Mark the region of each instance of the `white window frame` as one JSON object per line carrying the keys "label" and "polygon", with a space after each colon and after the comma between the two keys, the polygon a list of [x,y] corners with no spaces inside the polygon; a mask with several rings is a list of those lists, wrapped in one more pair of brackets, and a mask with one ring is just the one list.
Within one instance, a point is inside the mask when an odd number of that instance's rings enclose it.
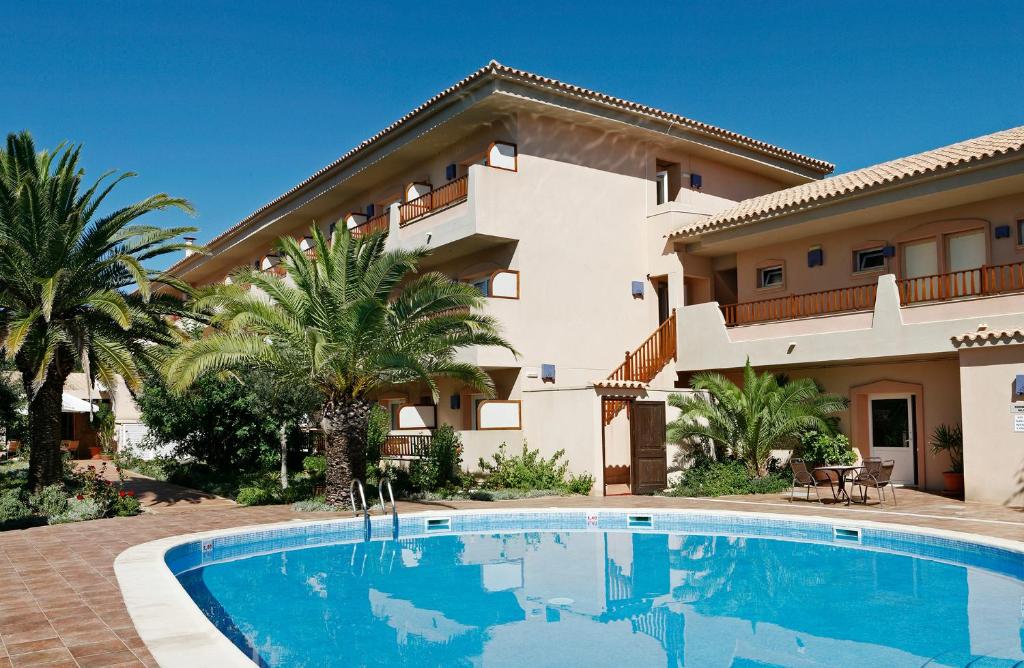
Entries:
{"label": "white window frame", "polygon": [[[785,283],[785,275],[784,264],[763,266],[757,269],[757,287],[761,289],[782,288]],[[777,282],[768,283],[765,279],[767,275],[777,273],[778,277]]]}
{"label": "white window frame", "polygon": [[659,170],[656,174],[655,182],[656,186],[656,204],[659,205],[663,204],[669,201],[669,175],[667,170]]}
{"label": "white window frame", "polygon": [[[875,246],[873,247],[865,248],[854,250],[853,259],[853,273],[870,273],[883,271],[887,268],[887,259],[884,254],[884,246]],[[874,254],[876,252],[882,261],[881,265],[876,267],[862,267],[862,258],[868,254]]]}

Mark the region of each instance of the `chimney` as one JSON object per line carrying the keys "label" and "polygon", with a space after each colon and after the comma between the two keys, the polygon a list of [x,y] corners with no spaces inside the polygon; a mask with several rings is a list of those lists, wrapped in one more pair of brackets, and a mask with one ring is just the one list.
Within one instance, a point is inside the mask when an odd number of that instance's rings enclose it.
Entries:
{"label": "chimney", "polygon": [[184,242],[186,247],[184,250],[184,255],[186,258],[192,255],[194,252],[191,248],[187,248],[192,246],[197,239],[194,237],[184,237]]}

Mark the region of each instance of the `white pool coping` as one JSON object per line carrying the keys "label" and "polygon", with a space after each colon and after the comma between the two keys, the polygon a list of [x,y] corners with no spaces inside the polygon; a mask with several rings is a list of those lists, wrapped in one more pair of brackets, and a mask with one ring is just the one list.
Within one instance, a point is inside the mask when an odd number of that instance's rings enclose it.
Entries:
{"label": "white pool coping", "polygon": [[[197,540],[307,525],[330,523],[364,523],[362,518],[333,518],[291,521],[214,530],[174,536],[129,547],[115,559],[114,568],[124,601],[137,632],[154,658],[162,668],[192,668],[209,666],[251,668],[256,664],[236,646],[203,614],[166,564],[165,555],[171,548]],[[848,528],[864,528],[899,532],[956,540],[1018,552],[1024,559],[1024,542],[955,531],[881,522],[820,516],[723,510],[652,508],[547,508],[450,509],[402,514],[402,517],[448,517],[473,514],[500,515],[504,514],[589,513],[633,515],[642,514],[714,515],[823,524]]]}

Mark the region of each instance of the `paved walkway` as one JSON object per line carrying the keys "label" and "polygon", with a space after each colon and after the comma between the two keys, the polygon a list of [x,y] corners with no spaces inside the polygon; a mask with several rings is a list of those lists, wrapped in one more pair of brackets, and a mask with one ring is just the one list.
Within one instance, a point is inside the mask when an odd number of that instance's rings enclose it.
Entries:
{"label": "paved walkway", "polygon": [[[162,511],[129,518],[118,518],[0,533],[0,668],[41,665],[74,666],[154,666],[154,661],[137,634],[123,604],[112,566],[117,554],[134,544],[190,532],[291,520],[344,517],[349,514],[317,513],[295,513],[285,506],[250,507],[229,506],[206,506],[199,504],[168,504]],[[798,501],[789,503],[784,496],[727,497],[719,499],[669,499],[656,497],[546,498],[506,502],[471,502],[399,503],[399,512],[444,508],[577,507],[639,508],[643,507],[710,508],[865,519],[967,532],[1024,541],[1024,513],[999,507],[957,502],[940,496],[901,489],[898,508],[826,506]]]}
{"label": "paved walkway", "polygon": [[[213,494],[150,478],[134,471],[124,470],[124,489],[133,492],[146,512],[174,512],[199,508],[224,507],[236,507],[234,501]],[[113,462],[107,462],[104,469],[102,460],[75,460],[74,465],[78,468],[94,467],[103,472],[105,479],[116,481],[118,477]]]}

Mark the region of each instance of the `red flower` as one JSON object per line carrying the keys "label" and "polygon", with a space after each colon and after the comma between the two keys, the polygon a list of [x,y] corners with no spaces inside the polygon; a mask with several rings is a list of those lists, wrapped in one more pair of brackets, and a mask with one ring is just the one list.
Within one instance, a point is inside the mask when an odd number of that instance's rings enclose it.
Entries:
{"label": "red flower", "polygon": [[85,497],[82,495],[80,494],[76,496],[77,501],[78,500],[84,500]]}
{"label": "red flower", "polygon": [[127,494],[130,497],[135,497],[135,493],[132,491],[128,491]]}
{"label": "red flower", "polygon": [[123,491],[119,491],[119,497],[124,498],[127,494],[126,492],[122,490]]}

